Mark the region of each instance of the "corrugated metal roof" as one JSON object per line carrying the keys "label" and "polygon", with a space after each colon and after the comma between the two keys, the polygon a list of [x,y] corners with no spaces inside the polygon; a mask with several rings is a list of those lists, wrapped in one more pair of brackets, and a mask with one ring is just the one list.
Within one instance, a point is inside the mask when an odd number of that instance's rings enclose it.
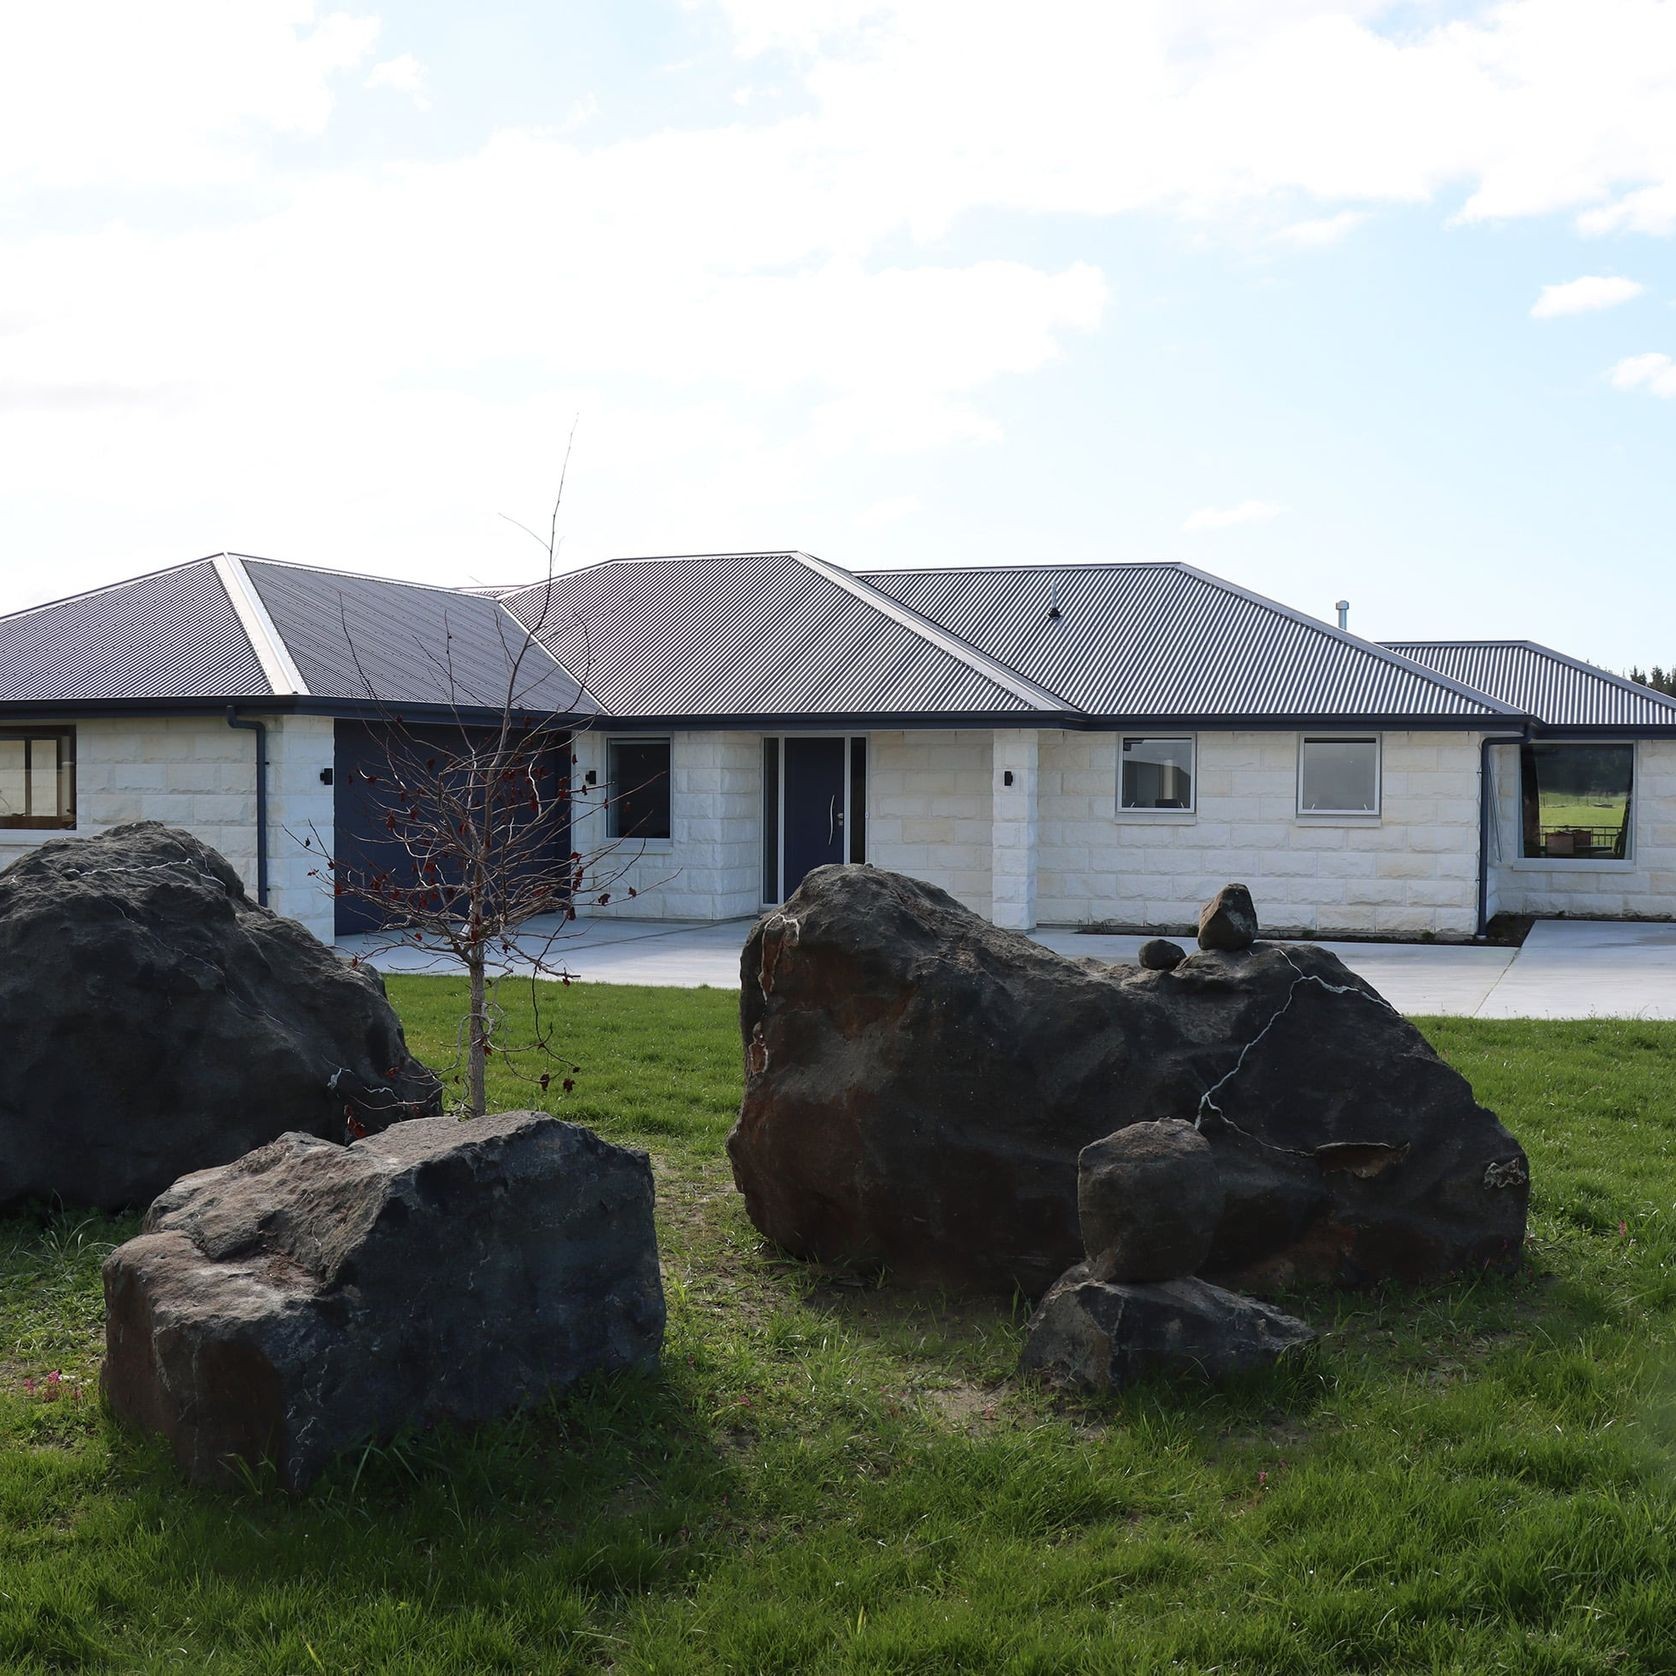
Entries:
{"label": "corrugated metal roof", "polygon": [[1551,727],[1676,727],[1676,700],[1549,648],[1527,641],[1402,642],[1388,643],[1391,650],[1496,697]]}
{"label": "corrugated metal roof", "polygon": [[1116,563],[1104,565],[999,567],[858,572],[868,582],[1088,713],[1104,717],[1269,719],[1290,717],[1370,721],[1391,718],[1500,716],[1509,708],[1479,691],[1189,566],[1172,563]]}
{"label": "corrugated metal roof", "polygon": [[615,560],[559,576],[506,597],[508,607],[530,623],[547,601],[542,637],[611,714],[656,717],[691,716],[1002,713],[1063,710],[1053,696],[980,654],[955,644],[932,624],[920,624],[886,597],[804,555],[787,552]]}
{"label": "corrugated metal roof", "polygon": [[59,704],[265,696],[273,691],[238,613],[208,558],[0,618],[0,703]]}
{"label": "corrugated metal roof", "polygon": [[[497,600],[483,595],[245,557],[242,565],[313,698],[379,701],[388,706],[445,705],[499,711],[507,700],[513,660],[523,643],[523,630]],[[593,708],[569,673],[539,644],[531,645],[519,668],[513,706],[538,712],[585,713]]]}

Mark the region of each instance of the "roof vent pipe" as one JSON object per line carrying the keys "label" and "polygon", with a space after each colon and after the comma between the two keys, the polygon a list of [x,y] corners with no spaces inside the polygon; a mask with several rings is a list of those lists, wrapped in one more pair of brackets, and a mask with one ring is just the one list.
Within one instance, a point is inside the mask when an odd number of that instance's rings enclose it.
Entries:
{"label": "roof vent pipe", "polygon": [[1342,631],[1347,630],[1348,624],[1349,600],[1341,599],[1335,603],[1338,620],[1338,628]]}

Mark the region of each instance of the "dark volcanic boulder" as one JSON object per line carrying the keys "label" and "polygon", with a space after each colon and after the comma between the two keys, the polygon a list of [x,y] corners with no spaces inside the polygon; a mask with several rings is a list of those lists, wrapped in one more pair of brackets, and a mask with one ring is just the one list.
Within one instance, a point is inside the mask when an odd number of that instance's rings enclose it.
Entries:
{"label": "dark volcanic boulder", "polygon": [[1303,1321],[1253,1299],[1191,1277],[1151,1284],[1126,1284],[1095,1279],[1087,1266],[1072,1269],[1052,1287],[1027,1325],[1020,1369],[1040,1374],[1054,1385],[1099,1392],[1119,1389],[1147,1375],[1195,1375],[1215,1379],[1268,1366],[1314,1342],[1316,1335]]}
{"label": "dark volcanic boulder", "polygon": [[182,1174],[230,1160],[290,1129],[344,1141],[348,1117],[367,1130],[439,1108],[439,1081],[408,1054],[401,1027],[375,972],[350,968],[301,926],[252,903],[226,860],[184,831],[144,822],[91,838],[48,842],[0,875],[0,1205],[34,1195],[102,1209],[145,1203]]}
{"label": "dark volcanic boulder", "polygon": [[1133,1121],[1199,1117],[1226,1197],[1204,1274],[1254,1289],[1296,1282],[1359,1284],[1390,1276],[1415,1282],[1518,1263],[1529,1186],[1522,1149],[1417,1032],[1325,949],[1265,944],[1237,953],[1196,953],[1169,973],[1068,960],[983,920],[934,887],[869,867],[827,867],[812,872],[791,901],[755,925],[743,950],[741,1015],[747,1073],[740,1118],[728,1141],[735,1177],[756,1227],[784,1249],[810,1258],[887,1266],[903,1278],[1039,1294],[1080,1257],[1076,1159],[1086,1145]]}
{"label": "dark volcanic boulder", "polygon": [[1209,1255],[1224,1199],[1213,1150],[1189,1122],[1135,1122],[1084,1148],[1078,1158],[1078,1211],[1083,1246],[1089,1259],[1098,1258],[1102,1278],[1138,1282],[1163,1281],[1194,1273]]}
{"label": "dark volcanic boulder", "polygon": [[481,1421],[535,1402],[590,1372],[656,1364],[665,1317],[653,1223],[653,1183],[647,1158],[541,1113],[514,1112],[463,1122],[441,1117],[404,1122],[346,1147],[291,1133],[229,1165],[183,1178],[153,1204],[141,1233],[106,1259],[107,1355],[102,1382],[107,1401],[124,1421],[167,1438],[184,1473],[198,1482],[227,1478],[235,1461],[273,1463],[284,1486],[301,1489],[336,1452],[416,1423]]}
{"label": "dark volcanic boulder", "polygon": [[1258,936],[1260,923],[1248,888],[1244,884],[1233,883],[1222,887],[1200,911],[1197,940],[1202,950],[1235,952],[1249,948]]}

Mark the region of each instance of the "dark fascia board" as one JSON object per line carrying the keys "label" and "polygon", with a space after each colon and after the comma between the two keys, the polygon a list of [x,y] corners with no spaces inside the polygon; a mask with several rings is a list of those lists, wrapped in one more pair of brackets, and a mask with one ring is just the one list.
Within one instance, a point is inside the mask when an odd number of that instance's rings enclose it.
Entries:
{"label": "dark fascia board", "polygon": [[[443,704],[390,704],[372,701],[265,694],[241,697],[224,696],[211,698],[110,700],[45,703],[38,701],[0,701],[0,717],[28,717],[73,719],[204,715],[223,716],[228,708],[261,715],[300,714],[361,719],[387,718],[416,721],[463,721],[475,726],[497,723],[504,712],[499,708],[476,708]],[[514,707],[515,720],[533,720],[572,727],[586,723],[594,713],[562,713]]]}
{"label": "dark fascia board", "polygon": [[[764,732],[901,730],[1044,729],[1100,733],[1174,729],[1179,731],[1498,732],[1512,724],[1525,724],[1531,739],[1613,742],[1634,739],[1676,739],[1676,726],[1551,726],[1525,717],[1345,716],[1294,715],[1255,717],[1220,714],[1113,716],[1032,712],[769,714],[694,716],[643,716],[544,712],[534,709],[514,711],[516,718],[605,732],[759,731]],[[252,714],[305,714],[361,720],[385,717],[416,721],[463,721],[479,726],[500,720],[500,709],[408,704],[397,706],[364,700],[261,695],[184,699],[107,700],[60,703],[0,701],[0,718],[70,719],[104,717],[223,715],[229,706]]]}
{"label": "dark fascia board", "polygon": [[1259,732],[1303,730],[1360,734],[1397,731],[1432,732],[1490,732],[1525,723],[1523,715],[1473,716],[1404,715],[1365,717],[1290,715],[1256,717],[1221,714],[1093,716],[1074,711],[1058,713],[1008,711],[999,712],[929,713],[750,714],[659,716],[596,714],[586,719],[596,732],[760,731],[776,732],[896,729],[1039,729],[1107,733],[1151,730]]}
{"label": "dark fascia board", "polygon": [[1634,740],[1653,740],[1676,739],[1676,723],[1611,726],[1599,724],[1550,724],[1533,721],[1529,736],[1534,743],[1549,739],[1558,742],[1589,742],[1610,743]]}

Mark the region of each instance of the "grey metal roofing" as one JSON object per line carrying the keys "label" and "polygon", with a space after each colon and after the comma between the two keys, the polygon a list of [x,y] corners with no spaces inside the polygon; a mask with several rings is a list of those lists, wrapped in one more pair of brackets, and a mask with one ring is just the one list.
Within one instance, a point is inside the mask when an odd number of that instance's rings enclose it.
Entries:
{"label": "grey metal roofing", "polygon": [[375,700],[390,707],[444,705],[500,711],[512,691],[515,708],[572,713],[593,709],[574,678],[543,646],[531,643],[520,664],[513,689],[513,663],[526,639],[520,626],[495,599],[483,595],[245,557],[239,561],[313,699]]}
{"label": "grey metal roofing", "polygon": [[1387,643],[1393,651],[1492,695],[1547,725],[1561,727],[1676,727],[1676,700],[1614,674],[1536,643],[1516,640],[1410,641]]}
{"label": "grey metal roofing", "polygon": [[1101,717],[1273,719],[1475,718],[1510,714],[1509,706],[1453,679],[1201,571],[1178,563],[1115,563],[1094,565],[986,567],[858,572],[863,579],[1086,712]]}
{"label": "grey metal roofing", "polygon": [[208,558],[0,618],[0,703],[50,704],[265,696],[273,690],[238,612]]}
{"label": "grey metal roofing", "polygon": [[1066,707],[1051,694],[897,605],[853,577],[804,554],[781,552],[610,560],[504,596],[509,609],[532,624],[546,605],[542,636],[609,713],[645,717],[897,714],[958,716],[965,713],[1062,712]]}

